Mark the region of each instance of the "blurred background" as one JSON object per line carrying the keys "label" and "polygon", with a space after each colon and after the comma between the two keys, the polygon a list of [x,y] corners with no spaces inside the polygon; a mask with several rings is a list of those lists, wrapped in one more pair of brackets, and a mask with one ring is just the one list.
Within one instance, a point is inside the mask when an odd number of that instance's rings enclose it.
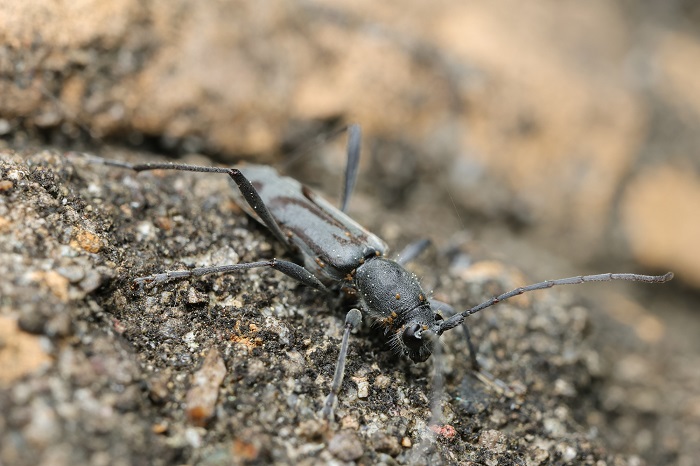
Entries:
{"label": "blurred background", "polygon": [[[676,272],[675,281],[661,287],[600,288],[607,292],[600,305],[612,320],[627,326],[640,345],[640,358],[652,352],[665,367],[656,374],[638,374],[663,387],[697,387],[700,323],[700,47],[700,4],[691,0],[554,2],[374,1],[246,1],[84,0],[69,2],[6,0],[0,10],[0,129],[5,147],[17,149],[37,145],[93,148],[106,143],[132,146],[175,156],[197,152],[223,163],[248,159],[273,164],[332,194],[337,188],[344,164],[344,136],[331,136],[349,122],[361,123],[364,136],[360,183],[349,213],[385,237],[396,249],[412,239],[431,237],[440,249],[468,259],[489,257],[521,268],[532,282],[562,276],[611,271],[650,273]],[[692,459],[693,438],[663,437],[651,427],[629,445],[616,445],[652,458]],[[652,424],[668,417],[700,428],[700,397],[696,389],[684,392],[681,405],[640,407],[640,416],[652,415]],[[597,290],[577,290],[592,296]]]}
{"label": "blurred background", "polygon": [[[0,132],[16,139],[46,138],[55,143],[85,138],[151,146],[160,152],[201,152],[225,160],[255,159],[273,163],[273,157],[305,144],[340,123],[360,122],[366,135],[363,179],[377,191],[393,192],[379,209],[396,208],[427,196],[470,221],[460,227],[477,230],[507,224],[523,239],[579,265],[637,264],[648,271],[676,271],[678,281],[697,289],[700,285],[700,167],[698,123],[700,119],[700,44],[697,37],[700,9],[695,2],[517,2],[501,1],[482,6],[481,2],[351,2],[340,6],[335,2],[188,2],[86,1],[67,3],[9,0],[0,19],[3,42],[1,50]],[[443,218],[439,233],[460,228],[459,221]]]}

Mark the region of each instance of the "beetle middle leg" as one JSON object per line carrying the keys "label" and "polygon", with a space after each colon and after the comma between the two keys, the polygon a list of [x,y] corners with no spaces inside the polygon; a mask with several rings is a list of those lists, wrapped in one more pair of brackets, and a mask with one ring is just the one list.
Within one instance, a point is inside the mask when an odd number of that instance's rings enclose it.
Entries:
{"label": "beetle middle leg", "polygon": [[411,243],[408,245],[401,251],[396,255],[395,261],[399,264],[403,266],[414,260],[428,248],[432,243],[430,239],[422,239]]}

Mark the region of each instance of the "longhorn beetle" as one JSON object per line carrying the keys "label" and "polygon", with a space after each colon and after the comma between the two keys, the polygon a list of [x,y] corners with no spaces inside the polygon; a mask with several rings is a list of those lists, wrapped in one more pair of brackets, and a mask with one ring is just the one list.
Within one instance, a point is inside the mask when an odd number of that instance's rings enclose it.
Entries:
{"label": "longhorn beetle", "polygon": [[[280,175],[272,167],[260,165],[243,165],[238,168],[211,167],[172,163],[154,163],[136,164],[90,157],[91,161],[107,165],[130,169],[137,172],[160,169],[227,174],[237,189],[237,203],[252,217],[264,224],[281,243],[301,261],[303,265],[286,260],[274,259],[256,262],[195,268],[191,270],[169,271],[135,279],[135,284],[151,286],[171,280],[217,273],[225,273],[263,267],[270,267],[308,286],[324,292],[340,288],[355,290],[360,309],[351,309],[346,316],[340,351],[329,393],[322,408],[322,417],[330,419],[343,378],[350,331],[361,323],[362,313],[382,325],[393,346],[416,363],[426,361],[433,351],[433,345],[444,332],[464,325],[473,370],[480,370],[465,322],[467,317],[502,301],[527,292],[556,286],[600,281],[625,280],[652,283],[664,283],[674,278],[671,272],[658,276],[641,275],[628,273],[611,273],[581,276],[545,281],[509,291],[457,314],[450,305],[429,298],[422,289],[416,276],[405,269],[404,265],[419,255],[430,243],[425,240],[409,245],[394,261],[386,257],[388,250],[385,242],[350,218],[345,212],[356,180],[360,153],[361,131],[358,125],[348,126],[347,160],[340,210],[296,180]],[[444,320],[438,310],[452,314]]]}

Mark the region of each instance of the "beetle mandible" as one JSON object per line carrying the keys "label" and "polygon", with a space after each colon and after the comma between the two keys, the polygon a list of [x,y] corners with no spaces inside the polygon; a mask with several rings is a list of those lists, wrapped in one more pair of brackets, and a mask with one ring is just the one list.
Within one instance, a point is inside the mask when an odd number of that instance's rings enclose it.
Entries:
{"label": "beetle mandible", "polygon": [[[137,285],[153,285],[176,279],[264,267],[270,267],[308,286],[324,292],[340,288],[353,290],[357,296],[360,310],[353,308],[347,313],[341,346],[330,390],[322,410],[322,417],[330,419],[342,383],[350,331],[361,323],[362,313],[383,326],[392,346],[416,363],[426,361],[431,355],[436,340],[445,332],[462,325],[465,331],[473,370],[480,370],[464,319],[499,302],[527,292],[556,286],[598,281],[623,280],[657,283],[667,282],[673,278],[672,272],[657,276],[622,273],[611,273],[573,277],[546,281],[511,290],[457,314],[448,304],[428,298],[416,276],[405,269],[404,265],[420,254],[430,244],[426,239],[410,245],[394,260],[387,258],[388,247],[383,240],[358,224],[345,213],[356,180],[360,154],[361,131],[358,124],[348,126],[347,161],[340,208],[335,207],[295,179],[281,175],[271,167],[262,165],[242,165],[238,168],[211,167],[173,163],[153,163],[137,164],[91,157],[91,161],[107,165],[130,169],[138,172],[159,169],[228,174],[237,189],[237,203],[251,216],[265,225],[286,248],[300,259],[303,265],[286,260],[273,259],[264,261],[196,268],[191,270],[169,271],[135,279]],[[452,315],[444,320],[438,310]]]}

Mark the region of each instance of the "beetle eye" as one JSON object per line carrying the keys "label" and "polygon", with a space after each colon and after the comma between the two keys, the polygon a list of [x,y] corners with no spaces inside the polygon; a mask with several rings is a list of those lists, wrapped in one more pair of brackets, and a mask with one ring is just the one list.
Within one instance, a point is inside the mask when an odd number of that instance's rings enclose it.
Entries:
{"label": "beetle eye", "polygon": [[420,347],[422,343],[421,330],[421,325],[416,323],[406,327],[403,333],[402,338],[404,344],[410,348],[415,348]]}

